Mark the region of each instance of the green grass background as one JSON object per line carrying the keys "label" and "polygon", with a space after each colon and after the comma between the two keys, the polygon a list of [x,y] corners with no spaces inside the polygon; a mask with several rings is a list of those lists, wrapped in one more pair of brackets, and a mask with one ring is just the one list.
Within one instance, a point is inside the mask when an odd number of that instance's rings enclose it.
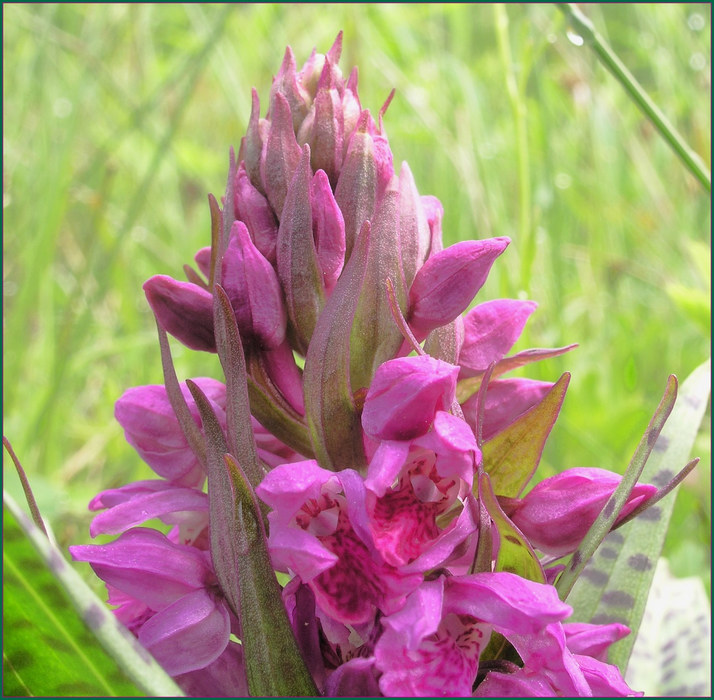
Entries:
{"label": "green grass background", "polygon": [[[514,295],[534,299],[541,305],[517,348],[581,344],[572,354],[527,368],[527,376],[554,381],[567,369],[573,376],[560,419],[547,446],[541,470],[544,476],[575,465],[624,470],[672,372],[683,380],[710,353],[710,199],[587,47],[568,37],[564,16],[551,4],[509,5],[500,14],[491,4],[246,4],[238,5],[4,4],[4,94],[3,169],[4,434],[12,441],[61,544],[88,541],[86,503],[98,490],[152,475],[126,443],[113,417],[113,403],[128,386],[162,382],[155,328],[140,286],[152,274],[182,275],[181,268],[210,238],[207,192],[224,192],[229,145],[238,146],[249,116],[252,85],[265,98],[287,43],[302,63],[314,46],[325,52],[340,29],[344,30],[343,72],[359,65],[361,103],[376,113],[393,86],[397,92],[384,120],[396,161],[408,160],[421,193],[437,195],[445,205],[445,242],[508,234],[514,242],[497,263],[478,300]],[[710,4],[606,4],[585,6],[585,11],[691,146],[710,164]],[[677,575],[698,574],[709,582],[711,511],[709,416],[693,451],[703,462],[681,490],[665,550]],[[179,376],[221,376],[216,358],[174,346]],[[5,464],[5,487],[17,493],[17,479]]]}

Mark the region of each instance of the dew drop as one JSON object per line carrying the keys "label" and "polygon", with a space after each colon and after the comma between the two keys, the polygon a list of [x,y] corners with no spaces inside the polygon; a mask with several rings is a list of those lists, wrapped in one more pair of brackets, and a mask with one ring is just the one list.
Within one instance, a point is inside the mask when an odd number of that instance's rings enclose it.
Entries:
{"label": "dew drop", "polygon": [[701,31],[704,27],[706,23],[704,18],[701,14],[697,13],[692,13],[689,17],[687,21],[689,28],[693,31]]}
{"label": "dew drop", "polygon": [[585,43],[583,37],[576,33],[570,30],[565,33],[570,42],[576,46],[581,46]]}

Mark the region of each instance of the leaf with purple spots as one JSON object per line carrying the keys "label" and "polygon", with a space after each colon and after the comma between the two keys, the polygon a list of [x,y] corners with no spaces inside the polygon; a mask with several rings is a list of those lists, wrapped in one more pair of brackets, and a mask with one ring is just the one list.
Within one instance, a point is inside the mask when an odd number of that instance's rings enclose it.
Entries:
{"label": "leaf with purple spots", "polygon": [[[608,660],[624,671],[627,666],[644,611],[655,570],[663,545],[674,503],[674,496],[669,494],[634,520],[606,537],[594,557],[585,568],[573,588],[568,600],[574,609],[574,620],[597,623],[620,622],[630,627],[633,633],[611,647]],[[663,472],[685,464],[688,459],[706,408],[710,387],[710,364],[708,360],[693,372],[680,387],[678,400],[651,453],[640,480],[661,486]]]}

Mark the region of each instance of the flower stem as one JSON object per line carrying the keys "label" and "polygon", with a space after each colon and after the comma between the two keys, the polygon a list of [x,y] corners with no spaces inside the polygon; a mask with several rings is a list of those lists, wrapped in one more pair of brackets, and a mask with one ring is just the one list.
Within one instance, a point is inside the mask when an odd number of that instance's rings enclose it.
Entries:
{"label": "flower stem", "polygon": [[693,175],[697,178],[707,191],[711,193],[711,173],[702,160],[688,145],[651,99],[585,15],[572,3],[556,3],[557,7],[564,13],[573,28],[593,49],[600,60],[621,84],[629,95],[655,127]]}
{"label": "flower stem", "polygon": [[516,79],[508,31],[509,22],[506,7],[502,2],[493,5],[498,47],[505,70],[507,95],[512,108],[515,128],[519,199],[519,237],[521,249],[520,282],[521,289],[528,291],[530,282],[530,274],[535,253],[534,241],[531,218],[531,191],[527,125],[527,111],[521,88]]}

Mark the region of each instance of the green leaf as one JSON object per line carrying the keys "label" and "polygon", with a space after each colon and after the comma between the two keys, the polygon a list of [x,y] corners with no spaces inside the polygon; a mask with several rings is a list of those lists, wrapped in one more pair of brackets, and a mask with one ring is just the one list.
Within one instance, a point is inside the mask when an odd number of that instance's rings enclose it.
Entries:
{"label": "green leaf", "polygon": [[494,494],[487,474],[483,474],[483,478],[479,479],[479,495],[496,527],[499,535],[499,547],[496,560],[495,571],[505,571],[514,573],[529,580],[545,584],[546,579],[543,569],[536,555],[528,541],[502,510]]}
{"label": "green leaf", "polygon": [[570,373],[565,373],[540,402],[525,413],[509,426],[482,446],[484,468],[491,478],[494,492],[500,496],[517,497],[528,482],[538,466],[546,440],[556,420],[566,392],[570,377]]}
{"label": "green leaf", "polygon": [[241,622],[243,647],[248,685],[252,696],[312,696],[318,693],[298,648],[285,609],[280,588],[271,563],[266,541],[261,511],[249,482],[233,456],[228,453],[222,430],[204,394],[191,380],[186,380],[200,413],[207,442],[208,488],[210,511],[211,554],[216,574],[224,596]]}
{"label": "green leaf", "polygon": [[[661,553],[674,502],[674,494],[670,494],[624,527],[607,536],[576,582],[568,601],[574,608],[573,620],[597,623],[620,622],[630,627],[632,634],[611,646],[608,660],[622,669],[626,668],[640,624],[657,562]],[[687,461],[706,407],[710,388],[710,362],[706,361],[690,375],[679,390],[679,398],[653,449],[652,454],[642,474],[641,480],[662,487],[674,477],[676,469]]]}
{"label": "green leaf", "polygon": [[631,687],[652,697],[709,697],[711,693],[711,609],[705,588],[700,577],[675,578],[670,572],[667,560],[661,558],[657,564],[649,596],[638,634],[633,647],[625,679]]}
{"label": "green leaf", "polygon": [[3,671],[5,696],[114,696],[119,697],[147,695],[169,697],[184,696],[180,689],[151,656],[121,624],[97,597],[55,547],[25,514],[8,494],[3,493],[4,550],[3,554],[4,594],[3,622],[4,627]]}
{"label": "green leaf", "polygon": [[230,455],[225,455],[225,464],[230,475],[235,502],[235,534],[240,555],[240,609],[246,674],[251,695],[259,697],[288,696],[317,696],[318,691],[298,647],[285,610],[280,587],[271,563],[260,510],[256,497],[238,464]]}
{"label": "green leaf", "polygon": [[562,600],[566,599],[583,570],[614,525],[618,516],[623,509],[641,475],[649,457],[675,404],[678,384],[675,376],[670,374],[665,392],[619,484],[606,503],[574,553],[555,585]]}

